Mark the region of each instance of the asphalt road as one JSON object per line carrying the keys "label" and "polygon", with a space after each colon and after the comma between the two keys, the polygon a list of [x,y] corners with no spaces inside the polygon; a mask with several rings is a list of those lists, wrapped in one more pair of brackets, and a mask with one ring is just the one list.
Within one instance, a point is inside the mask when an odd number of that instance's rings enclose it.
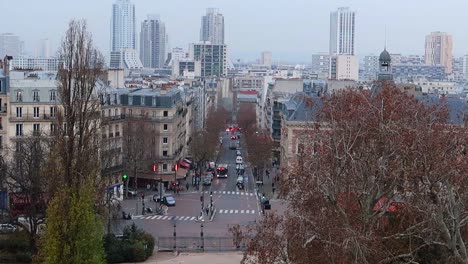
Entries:
{"label": "asphalt road", "polygon": [[[210,193],[213,192],[212,201],[216,211],[213,221],[208,221],[205,215],[203,226],[203,231],[206,237],[228,236],[228,227],[235,224],[248,225],[255,221],[261,217],[259,204],[257,196],[250,166],[244,162],[246,169],[244,174],[245,190],[239,190],[236,185],[238,176],[235,167],[236,150],[229,150],[230,133],[223,133],[223,143],[218,155],[217,164],[228,164],[228,178],[214,178],[211,186],[203,186],[202,193],[192,188],[188,191],[173,195],[176,201],[176,206],[169,207],[166,215],[141,215],[142,202],[140,198],[122,201],[122,209],[127,212],[131,212],[133,216],[133,220],[121,220],[121,226],[134,222],[138,226],[149,232],[155,236],[172,236],[174,231],[174,224],[177,236],[200,236],[202,222],[196,221],[201,209],[201,196],[204,195],[204,205],[208,206],[210,202]],[[157,205],[152,199],[152,195],[147,193],[145,197],[145,206],[155,209]]]}

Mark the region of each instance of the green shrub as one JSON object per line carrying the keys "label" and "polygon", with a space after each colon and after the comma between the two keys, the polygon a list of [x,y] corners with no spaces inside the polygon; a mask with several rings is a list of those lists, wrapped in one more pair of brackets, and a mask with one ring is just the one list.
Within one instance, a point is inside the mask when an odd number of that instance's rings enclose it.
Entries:
{"label": "green shrub", "polygon": [[20,252],[16,254],[16,262],[21,263],[31,263],[32,261],[32,256],[30,252]]}
{"label": "green shrub", "polygon": [[106,253],[106,257],[107,263],[136,262],[140,262],[144,261],[149,258],[152,254],[154,249],[155,242],[153,237],[148,233],[138,228],[134,224],[124,228],[124,234],[123,238],[117,238],[111,234],[105,236],[104,240],[104,244]]}

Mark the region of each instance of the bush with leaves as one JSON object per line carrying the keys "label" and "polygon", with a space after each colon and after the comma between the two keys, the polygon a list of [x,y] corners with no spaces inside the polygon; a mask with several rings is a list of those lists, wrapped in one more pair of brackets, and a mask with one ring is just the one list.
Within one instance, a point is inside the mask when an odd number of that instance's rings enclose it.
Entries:
{"label": "bush with leaves", "polygon": [[146,260],[152,255],[154,248],[155,242],[153,237],[148,233],[143,230],[136,227],[135,224],[133,224],[124,228],[123,237],[121,238],[116,237],[114,234],[108,234],[104,239],[104,245],[106,253],[106,257],[107,263],[137,262],[141,262]]}

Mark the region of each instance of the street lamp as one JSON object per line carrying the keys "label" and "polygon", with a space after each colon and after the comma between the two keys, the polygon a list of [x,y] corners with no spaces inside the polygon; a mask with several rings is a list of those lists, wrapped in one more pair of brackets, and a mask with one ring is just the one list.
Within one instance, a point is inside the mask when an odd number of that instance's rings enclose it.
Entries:
{"label": "street lamp", "polygon": [[201,241],[202,243],[201,248],[203,252],[204,250],[204,239],[203,226],[204,228],[203,223],[201,223],[201,234],[200,232],[201,236]]}
{"label": "street lamp", "polygon": [[213,209],[213,193],[211,190],[210,195],[210,211],[214,210]]}

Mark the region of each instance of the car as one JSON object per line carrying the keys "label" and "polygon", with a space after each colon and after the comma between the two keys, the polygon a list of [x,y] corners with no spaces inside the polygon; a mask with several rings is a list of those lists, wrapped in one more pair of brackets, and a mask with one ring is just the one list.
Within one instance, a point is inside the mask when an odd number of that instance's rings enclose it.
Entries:
{"label": "car", "polygon": [[241,151],[239,150],[236,151],[236,156],[242,156]]}
{"label": "car", "polygon": [[242,164],[243,162],[243,161],[242,157],[238,156],[236,158],[236,164]]}
{"label": "car", "polygon": [[[170,196],[164,196],[162,197],[162,201],[161,203],[166,205],[167,206],[174,206],[176,205],[176,201],[175,201],[174,197]],[[154,197],[153,195],[153,200],[158,203],[160,202],[160,197],[156,195]]]}
{"label": "car", "polygon": [[242,164],[236,164],[236,170],[244,170],[245,169],[245,165],[241,163]]}
{"label": "car", "polygon": [[204,177],[203,180],[203,185],[206,186],[211,186],[212,179],[210,178],[212,177]]}
{"label": "car", "polygon": [[234,135],[233,135],[229,138],[232,140],[236,140],[237,137]]}
{"label": "car", "polygon": [[243,176],[239,176],[237,179],[237,183],[242,183],[243,185],[244,181],[244,177]]}
{"label": "car", "polygon": [[0,233],[6,234],[10,233],[14,233],[16,231],[17,227],[11,224],[0,224]]}
{"label": "car", "polygon": [[129,196],[133,196],[133,197],[137,195],[138,193],[136,189],[129,188],[128,187],[127,192]]}

